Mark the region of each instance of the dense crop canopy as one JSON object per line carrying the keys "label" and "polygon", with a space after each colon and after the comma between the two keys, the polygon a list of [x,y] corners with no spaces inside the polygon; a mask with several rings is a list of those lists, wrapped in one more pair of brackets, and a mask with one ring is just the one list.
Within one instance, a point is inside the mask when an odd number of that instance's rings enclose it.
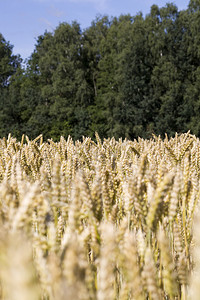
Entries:
{"label": "dense crop canopy", "polygon": [[101,140],[96,133],[97,143],[86,137],[74,143],[70,136],[66,141],[62,136],[59,142],[43,142],[42,136],[32,140],[22,138],[20,143],[10,136],[0,140],[0,261],[1,299],[63,299],[108,300],[121,299],[198,299],[200,291],[198,282],[200,275],[199,189],[200,169],[199,163],[200,153],[200,140],[188,132],[170,139],[166,136],[164,140],[155,136],[150,140],[139,139],[134,141],[109,139]]}

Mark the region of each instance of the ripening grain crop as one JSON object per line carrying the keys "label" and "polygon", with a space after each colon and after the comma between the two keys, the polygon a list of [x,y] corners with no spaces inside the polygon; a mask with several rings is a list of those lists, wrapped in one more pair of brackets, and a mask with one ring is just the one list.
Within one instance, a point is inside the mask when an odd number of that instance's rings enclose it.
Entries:
{"label": "ripening grain crop", "polygon": [[149,140],[140,139],[132,141],[128,140],[100,139],[96,133],[96,142],[86,137],[74,143],[70,136],[66,141],[63,136],[58,143],[51,140],[43,142],[41,135],[34,140],[22,137],[20,142],[10,136],[0,140],[0,299],[13,300],[48,300],[136,300],[157,299],[198,300],[200,293],[200,212],[199,206],[200,190],[200,140],[188,132],[171,138],[166,136],[164,140],[156,136]]}

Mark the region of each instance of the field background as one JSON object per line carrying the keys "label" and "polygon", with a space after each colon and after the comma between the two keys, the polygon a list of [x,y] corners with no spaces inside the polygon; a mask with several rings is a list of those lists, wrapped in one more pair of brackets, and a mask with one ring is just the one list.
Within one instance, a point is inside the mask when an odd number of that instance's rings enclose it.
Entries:
{"label": "field background", "polygon": [[143,138],[151,138],[152,134],[159,135],[164,138],[166,133],[170,136],[189,131],[200,138],[200,32],[200,9],[199,0],[189,0],[187,9],[181,11],[172,3],[159,7],[153,4],[147,16],[140,13],[135,15],[127,14],[113,17],[105,15],[96,17],[88,28],[83,29],[78,22],[67,23],[63,22],[50,32],[46,31],[36,38],[34,52],[23,62],[20,55],[13,55],[13,47],[0,32],[0,139],[10,134],[20,140],[23,133],[32,139],[42,133],[44,140],[51,139],[58,142],[61,135],[65,137],[69,135],[75,140],[81,139],[83,135],[94,139],[96,130],[101,138],[126,138],[133,140],[139,136]]}
{"label": "field background", "polygon": [[38,299],[83,299],[87,300],[170,299],[199,299],[200,289],[199,283],[200,273],[200,221],[199,202],[200,192],[199,188],[200,168],[200,140],[188,132],[169,139],[166,135],[165,140],[155,136],[151,139],[125,140],[106,139],[102,141],[96,132],[96,142],[87,137],[74,143],[71,137],[66,140],[61,136],[59,143],[52,140],[43,143],[42,134],[33,140],[23,136],[21,142],[10,136],[0,140],[0,265],[1,299],[17,300]]}

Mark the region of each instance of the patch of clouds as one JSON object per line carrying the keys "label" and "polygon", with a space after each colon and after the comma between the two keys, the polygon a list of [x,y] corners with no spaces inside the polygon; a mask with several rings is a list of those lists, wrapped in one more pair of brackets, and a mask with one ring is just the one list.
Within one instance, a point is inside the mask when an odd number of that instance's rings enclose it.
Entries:
{"label": "patch of clouds", "polygon": [[107,6],[108,0],[69,0],[70,2],[77,3],[77,4],[80,3],[90,3],[96,7],[96,8],[102,10],[100,9],[105,9]]}
{"label": "patch of clouds", "polygon": [[54,29],[55,29],[53,25],[48,19],[44,18],[39,18],[39,21],[44,24],[47,25],[48,29],[52,31],[54,31]]}
{"label": "patch of clouds", "polygon": [[57,3],[70,3],[85,4],[83,3],[88,4],[88,3],[93,5],[97,8],[95,9],[103,10],[101,9],[106,9],[107,5],[109,0],[31,0],[33,1],[43,3],[50,3],[48,4]]}
{"label": "patch of clouds", "polygon": [[48,10],[48,13],[53,16],[59,18],[60,18],[66,13],[64,11],[60,10],[53,5],[52,4]]}

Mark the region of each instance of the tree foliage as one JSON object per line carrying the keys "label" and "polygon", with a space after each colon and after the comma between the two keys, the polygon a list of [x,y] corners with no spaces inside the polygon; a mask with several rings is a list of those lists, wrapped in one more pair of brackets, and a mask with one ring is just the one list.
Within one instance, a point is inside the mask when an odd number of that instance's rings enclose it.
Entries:
{"label": "tree foliage", "polygon": [[20,57],[12,55],[12,47],[0,33],[0,136],[6,135],[10,132],[18,137],[23,133],[33,137],[43,132],[44,138],[52,138],[56,140],[62,135],[66,136],[70,134],[74,139],[79,139],[84,135],[93,137],[96,130],[102,138],[111,136],[134,139],[138,136],[146,138],[150,137],[152,133],[163,135],[165,132],[172,136],[175,132],[183,132],[188,130],[200,137],[200,35],[199,31],[200,21],[200,2],[196,0],[191,0],[186,10],[179,11],[174,4],[168,4],[160,8],[156,5],[152,6],[148,15],[144,16],[140,13],[135,16],[127,15],[122,15],[118,17],[98,16],[87,29],[82,30],[76,21],[71,24],[61,23],[54,32],[46,32],[38,37],[35,49],[26,64],[25,68],[22,67]]}

